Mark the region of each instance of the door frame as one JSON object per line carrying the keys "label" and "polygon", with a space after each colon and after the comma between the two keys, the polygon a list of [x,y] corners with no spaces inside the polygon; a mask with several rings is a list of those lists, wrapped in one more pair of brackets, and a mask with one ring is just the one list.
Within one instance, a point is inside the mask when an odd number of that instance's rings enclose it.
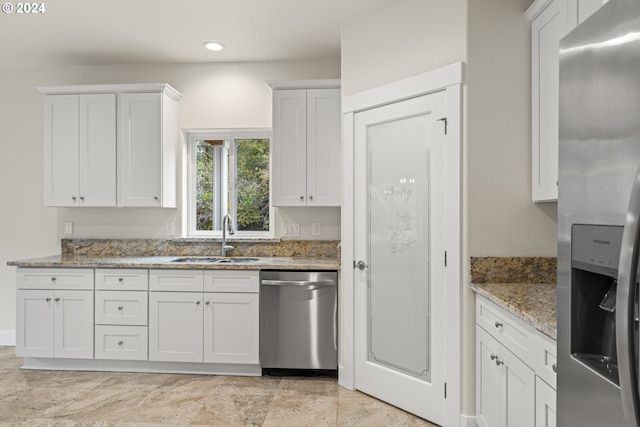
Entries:
{"label": "door frame", "polygon": [[464,63],[458,62],[441,68],[344,97],[342,102],[343,128],[342,168],[343,172],[343,196],[341,212],[342,235],[341,246],[341,273],[339,295],[340,338],[338,375],[340,385],[351,390],[355,390],[355,322],[354,273],[353,264],[355,260],[354,247],[354,156],[355,140],[354,125],[355,115],[359,112],[438,91],[444,90],[446,94],[447,127],[446,144],[447,168],[446,191],[451,196],[447,198],[447,249],[446,304],[447,308],[446,337],[447,362],[445,375],[447,395],[446,426],[459,426],[461,421],[461,332],[462,212],[461,208],[462,194],[462,88],[464,76]]}

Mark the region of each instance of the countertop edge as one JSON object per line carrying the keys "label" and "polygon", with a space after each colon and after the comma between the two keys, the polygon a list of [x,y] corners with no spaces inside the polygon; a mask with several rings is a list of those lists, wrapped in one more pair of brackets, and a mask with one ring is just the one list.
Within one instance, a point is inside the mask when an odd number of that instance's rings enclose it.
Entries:
{"label": "countertop edge", "polygon": [[340,270],[340,261],[328,258],[286,257],[257,257],[258,261],[248,264],[215,264],[204,262],[171,262],[181,256],[135,257],[103,257],[69,256],[56,255],[52,256],[21,260],[9,261],[6,265],[22,268],[136,268],[159,269],[200,269],[251,270]]}
{"label": "countertop edge", "polygon": [[[499,297],[483,287],[484,283],[480,284],[474,283],[470,283],[469,286],[475,293],[486,298],[500,307],[532,326],[537,330],[557,342],[557,325],[552,324],[536,316],[535,311],[532,313],[519,307],[504,299]],[[537,286],[534,284],[503,284],[506,286],[516,286],[520,285],[529,286]]]}

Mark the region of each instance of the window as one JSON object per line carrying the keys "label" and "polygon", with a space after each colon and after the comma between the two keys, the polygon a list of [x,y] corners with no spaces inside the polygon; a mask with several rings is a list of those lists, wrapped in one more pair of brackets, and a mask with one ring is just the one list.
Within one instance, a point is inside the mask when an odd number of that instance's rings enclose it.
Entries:
{"label": "window", "polygon": [[222,221],[226,213],[230,215],[234,228],[238,236],[272,236],[271,227],[271,213],[269,175],[271,129],[239,129],[237,130],[217,130],[187,133],[188,155],[188,228],[190,236],[218,236],[222,234]]}

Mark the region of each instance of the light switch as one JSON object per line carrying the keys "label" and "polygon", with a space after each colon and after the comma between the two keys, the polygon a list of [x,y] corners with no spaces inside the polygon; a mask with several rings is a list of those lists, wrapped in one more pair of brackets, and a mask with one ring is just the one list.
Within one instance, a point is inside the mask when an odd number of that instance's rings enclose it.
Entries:
{"label": "light switch", "polygon": [[281,236],[284,237],[299,237],[300,233],[300,231],[299,224],[288,224],[282,223],[281,226]]}
{"label": "light switch", "polygon": [[74,231],[73,230],[73,223],[72,221],[68,221],[64,223],[64,234],[67,235],[72,235]]}

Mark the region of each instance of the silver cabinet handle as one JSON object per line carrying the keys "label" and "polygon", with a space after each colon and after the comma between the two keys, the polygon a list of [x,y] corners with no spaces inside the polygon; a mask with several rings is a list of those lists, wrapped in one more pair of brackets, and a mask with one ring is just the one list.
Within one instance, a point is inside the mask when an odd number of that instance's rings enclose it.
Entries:
{"label": "silver cabinet handle", "polygon": [[626,220],[623,232],[619,262],[615,317],[616,339],[618,346],[618,361],[620,388],[624,415],[628,426],[640,426],[640,417],[635,408],[635,403],[638,399],[639,393],[637,379],[638,360],[635,354],[636,342],[634,318],[637,285],[638,256],[640,245],[640,168],[636,173],[632,188],[627,211],[625,216]]}
{"label": "silver cabinet handle", "polygon": [[499,366],[503,364],[504,364],[504,362],[497,358],[496,357],[496,361],[495,362],[497,366]]}
{"label": "silver cabinet handle", "polygon": [[201,301],[196,301],[196,305],[200,305],[201,303]]}
{"label": "silver cabinet handle", "polygon": [[557,363],[555,363],[552,365],[552,369],[554,373],[557,373]]}
{"label": "silver cabinet handle", "polygon": [[73,196],[71,197],[73,201],[76,201],[77,199],[77,197],[75,196]]}
{"label": "silver cabinet handle", "polygon": [[304,200],[304,196],[300,196],[300,201],[303,201]]}
{"label": "silver cabinet handle", "polygon": [[491,360],[494,360],[498,358],[498,356],[493,354],[490,356]]}
{"label": "silver cabinet handle", "polygon": [[157,200],[155,201],[159,200],[159,197],[158,196],[154,196],[154,200]]}
{"label": "silver cabinet handle", "polygon": [[313,195],[309,196],[309,199],[312,203],[313,199],[313,196],[311,196]]}
{"label": "silver cabinet handle", "polygon": [[83,201],[85,200],[85,197],[84,196],[80,196],[80,200]]}
{"label": "silver cabinet handle", "polygon": [[118,277],[118,282],[122,283],[124,280],[121,276],[119,279]]}
{"label": "silver cabinet handle", "polygon": [[118,306],[118,310],[121,311],[122,311],[124,307],[122,306]]}
{"label": "silver cabinet handle", "polygon": [[60,300],[60,298],[55,298],[55,302],[59,302]]}
{"label": "silver cabinet handle", "polygon": [[54,282],[56,282],[57,278],[55,277],[51,277],[51,281]]}
{"label": "silver cabinet handle", "polygon": [[50,296],[49,298],[48,296],[45,300],[47,301],[45,302],[50,302],[51,300]]}
{"label": "silver cabinet handle", "polygon": [[495,323],[495,327],[498,328],[502,327],[504,325],[501,322],[497,321]]}
{"label": "silver cabinet handle", "polygon": [[332,286],[336,284],[333,280],[311,281],[295,281],[273,280],[263,280],[260,282],[264,285],[277,286],[305,286],[309,285],[326,286]]}
{"label": "silver cabinet handle", "polygon": [[122,346],[123,345],[123,341],[119,341],[118,344],[118,345]]}
{"label": "silver cabinet handle", "polygon": [[210,305],[210,301],[206,301],[205,305],[206,303],[206,305]]}

